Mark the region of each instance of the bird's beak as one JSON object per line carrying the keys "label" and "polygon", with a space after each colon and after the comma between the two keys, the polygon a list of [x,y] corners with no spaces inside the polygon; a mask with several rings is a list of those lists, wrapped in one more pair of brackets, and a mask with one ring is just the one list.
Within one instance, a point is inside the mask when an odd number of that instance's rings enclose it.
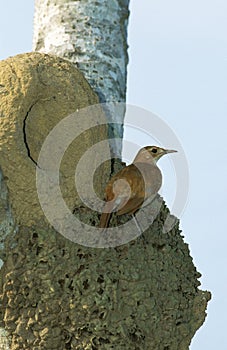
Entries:
{"label": "bird's beak", "polygon": [[176,150],[172,150],[164,149],[164,153],[166,154],[169,153],[173,153],[178,152]]}

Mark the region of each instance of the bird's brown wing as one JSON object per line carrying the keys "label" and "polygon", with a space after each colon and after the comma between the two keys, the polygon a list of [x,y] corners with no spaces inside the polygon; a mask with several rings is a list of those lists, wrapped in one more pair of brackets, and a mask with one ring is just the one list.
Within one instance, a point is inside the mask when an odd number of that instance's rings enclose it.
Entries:
{"label": "bird's brown wing", "polygon": [[106,187],[106,203],[104,207],[104,211],[108,211],[108,213],[103,212],[101,216],[100,223],[100,227],[108,227],[109,220],[112,212],[116,211],[118,215],[128,214],[132,214],[141,207],[144,201],[148,198],[155,193],[157,193],[161,185],[161,173],[159,169],[156,165],[152,164],[142,163],[132,164],[124,168],[111,178]]}
{"label": "bird's brown wing", "polygon": [[115,204],[114,210],[117,211],[117,215],[120,215],[128,213],[132,213],[138,209],[142,204],[144,200],[144,194],[145,189],[144,180],[139,169],[133,164],[132,164],[124,168],[111,179],[106,188],[106,197],[108,201],[112,200]]}
{"label": "bird's brown wing", "polygon": [[[116,175],[114,175],[108,183],[105,190],[106,194],[106,203],[104,207],[103,212],[101,215],[99,227],[104,228],[108,227],[108,225],[112,212],[115,211],[117,212],[117,215],[121,215],[121,211],[124,213],[128,213],[127,206],[128,202],[131,201],[130,204],[130,211],[133,211],[134,207],[137,203],[135,193],[138,189],[138,185],[135,186],[135,179],[138,179],[141,175],[137,167],[132,164],[120,170]],[[133,199],[134,197],[134,201],[130,200]]]}
{"label": "bird's brown wing", "polygon": [[144,199],[143,197],[139,198],[140,197],[135,197],[133,198],[128,200],[125,206],[121,207],[123,208],[117,211],[117,215],[130,214],[132,214],[136,212],[142,205],[144,201]]}

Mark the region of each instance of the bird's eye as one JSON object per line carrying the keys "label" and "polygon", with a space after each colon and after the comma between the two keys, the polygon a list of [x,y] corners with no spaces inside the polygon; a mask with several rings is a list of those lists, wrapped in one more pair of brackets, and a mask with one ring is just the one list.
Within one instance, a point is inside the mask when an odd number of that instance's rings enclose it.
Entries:
{"label": "bird's eye", "polygon": [[157,149],[155,148],[153,148],[151,152],[153,153],[157,153]]}

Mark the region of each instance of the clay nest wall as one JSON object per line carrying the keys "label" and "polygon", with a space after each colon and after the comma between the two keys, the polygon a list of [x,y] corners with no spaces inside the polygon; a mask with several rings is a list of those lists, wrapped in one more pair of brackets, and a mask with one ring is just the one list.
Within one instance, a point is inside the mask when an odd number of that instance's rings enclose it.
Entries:
{"label": "clay nest wall", "polygon": [[[121,246],[102,249],[86,247],[72,242],[55,231],[48,223],[39,204],[36,187],[35,173],[41,147],[47,135],[60,120],[76,110],[98,102],[97,98],[81,74],[70,63],[55,57],[34,53],[14,57],[2,62],[0,67],[1,109],[1,126],[0,163],[2,170],[0,181],[1,194],[0,199],[0,211],[2,242],[1,258],[4,262],[1,272],[1,326],[7,330],[12,350],[74,349],[79,350],[114,349],[127,350],[187,350],[194,334],[204,321],[206,306],[211,294],[198,289],[200,276],[193,264],[188,247],[184,242],[177,221],[169,232],[163,233],[163,225],[169,213],[161,198],[155,198],[161,208],[148,229],[139,237]],[[99,214],[84,205],[75,191],[74,176],[75,166],[83,153],[94,143],[106,138],[106,127],[100,129],[92,129],[92,134],[81,133],[80,139],[71,144],[70,153],[66,153],[61,165],[62,191],[65,201],[74,215],[92,227],[99,223]],[[101,194],[110,172],[110,167],[107,161],[97,173],[97,177],[94,181],[97,193]],[[123,223],[128,220],[127,216],[120,218],[113,217],[111,225]],[[104,116],[100,110],[97,114],[92,114],[98,125]],[[152,214],[152,204],[144,210],[147,218]]]}
{"label": "clay nest wall", "polygon": [[[20,224],[30,225],[43,219],[43,214],[38,200],[36,182],[36,167],[42,146],[50,133],[56,131],[48,147],[47,159],[39,167],[45,166],[45,170],[55,171],[56,152],[61,149],[63,154],[59,168],[59,176],[62,187],[62,194],[71,211],[80,201],[75,189],[75,172],[76,166],[82,155],[93,145],[107,138],[107,130],[105,125],[99,125],[107,121],[101,108],[98,104],[98,98],[89,85],[82,74],[69,62],[59,58],[37,53],[30,53],[10,58],[0,63],[0,108],[0,164],[4,177],[7,181],[12,209],[15,216]],[[102,185],[108,177],[110,172],[108,163],[105,163],[94,179],[95,190],[99,193],[103,192]],[[72,116],[70,124],[63,124],[71,114]],[[95,164],[98,157],[97,152],[91,161]],[[87,168],[84,172],[80,174],[81,178],[86,177]],[[64,145],[65,139],[69,143]]]}

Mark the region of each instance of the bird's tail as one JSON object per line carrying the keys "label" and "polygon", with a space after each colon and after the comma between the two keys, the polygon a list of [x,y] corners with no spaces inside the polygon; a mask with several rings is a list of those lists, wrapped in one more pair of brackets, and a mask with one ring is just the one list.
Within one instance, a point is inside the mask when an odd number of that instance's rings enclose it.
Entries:
{"label": "bird's tail", "polygon": [[99,226],[101,228],[107,228],[112,214],[113,206],[113,202],[107,202],[104,207],[104,212],[101,214]]}
{"label": "bird's tail", "polygon": [[112,213],[102,213],[101,216],[99,226],[101,228],[107,228],[110,220],[111,214]]}

